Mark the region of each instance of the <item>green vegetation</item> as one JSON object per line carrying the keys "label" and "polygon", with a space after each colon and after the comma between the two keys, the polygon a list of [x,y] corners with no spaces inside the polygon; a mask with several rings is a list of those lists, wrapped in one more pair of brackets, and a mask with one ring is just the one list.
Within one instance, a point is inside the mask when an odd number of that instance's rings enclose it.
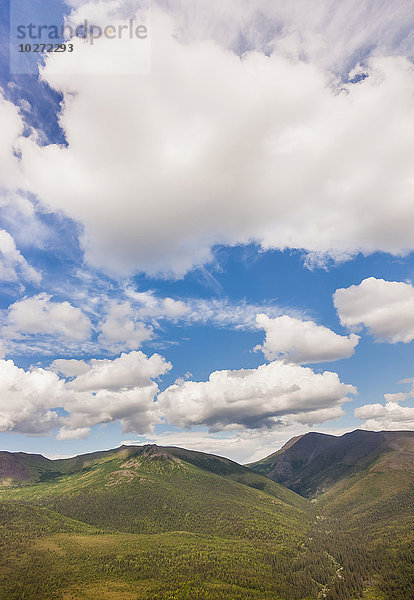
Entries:
{"label": "green vegetation", "polygon": [[353,474],[339,479],[328,491],[311,502],[258,473],[224,458],[175,448],[129,447],[58,461],[23,455],[4,455],[0,465],[0,578],[0,600],[141,600],[217,600],[321,600],[408,600],[414,596],[413,535],[413,488],[412,449],[409,443],[400,441],[399,447],[379,453],[370,464],[356,465]]}

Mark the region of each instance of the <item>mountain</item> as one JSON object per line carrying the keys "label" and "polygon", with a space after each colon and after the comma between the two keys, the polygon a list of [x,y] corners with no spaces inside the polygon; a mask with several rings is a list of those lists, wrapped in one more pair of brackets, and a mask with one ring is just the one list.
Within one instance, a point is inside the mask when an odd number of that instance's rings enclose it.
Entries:
{"label": "mountain", "polygon": [[0,452],[0,487],[12,485],[16,482],[35,481],[44,472],[48,470],[48,464],[54,463],[40,455],[31,455],[23,453],[18,453]]}
{"label": "mountain", "polygon": [[280,450],[261,460],[248,465],[252,470],[264,475],[298,493],[309,498],[325,492],[338,482],[365,469],[383,456],[392,454],[394,463],[405,461],[407,456],[412,458],[412,441],[414,437],[414,432],[376,432],[357,430],[339,437],[311,432],[293,439]]}
{"label": "mountain", "polygon": [[348,598],[349,588],[345,573],[357,574],[355,582],[355,597],[372,598],[376,600],[407,600],[414,597],[414,431],[376,432],[357,430],[339,437],[316,433],[309,433],[291,440],[280,450],[249,466],[255,471],[265,475],[312,500],[316,515],[311,544],[325,548],[328,555],[333,556],[340,567],[339,576],[330,588],[328,596],[336,599]]}
{"label": "mountain", "polygon": [[[340,476],[318,500],[317,505],[327,515],[341,515],[341,519],[353,528],[363,527],[365,532],[372,532],[380,537],[392,530],[396,542],[401,531],[403,538],[408,528],[414,525],[413,513],[414,505],[414,432],[404,431],[400,432],[380,432],[369,436],[362,435],[369,432],[355,432],[357,436],[350,434],[342,438],[346,441],[355,440],[355,449],[343,453],[344,443],[337,445],[344,455],[341,460],[346,463],[348,470],[346,475],[339,465],[337,472]],[[363,449],[364,437],[367,441],[364,454]]]}
{"label": "mountain", "polygon": [[225,532],[230,535],[237,533],[241,521],[245,516],[244,533],[254,536],[255,520],[261,520],[263,528],[273,535],[273,527],[286,525],[287,529],[293,529],[307,503],[304,499],[270,480],[230,460],[203,453],[174,448],[165,448],[154,445],[139,447],[123,447],[111,451],[89,454],[69,459],[52,461],[35,455],[10,454],[4,453],[0,465],[0,479],[3,483],[2,499],[15,499],[42,505],[68,517],[105,529],[135,533],[188,529],[192,531]]}
{"label": "mountain", "polygon": [[[0,452],[0,600],[191,600],[320,600],[407,600],[414,597],[413,534],[413,432],[374,433],[357,431],[340,438],[313,433],[295,438],[277,452],[253,465],[256,471],[220,456],[172,447],[130,446],[59,460],[23,453]],[[311,501],[265,476],[266,471],[291,482],[310,496],[316,494]]]}
{"label": "mountain", "polygon": [[[148,445],[139,447],[126,446],[113,450],[53,461],[37,455],[1,452],[0,463],[0,587],[1,600],[69,598],[176,599],[195,597],[200,598],[250,599],[253,589],[256,597],[294,598],[310,578],[301,578],[301,566],[293,577],[287,577],[290,567],[305,551],[299,549],[312,528],[312,510],[309,502],[295,493],[235,462],[218,456],[176,448]],[[321,584],[310,582],[310,588],[317,594]],[[188,592],[189,585],[198,592]]]}

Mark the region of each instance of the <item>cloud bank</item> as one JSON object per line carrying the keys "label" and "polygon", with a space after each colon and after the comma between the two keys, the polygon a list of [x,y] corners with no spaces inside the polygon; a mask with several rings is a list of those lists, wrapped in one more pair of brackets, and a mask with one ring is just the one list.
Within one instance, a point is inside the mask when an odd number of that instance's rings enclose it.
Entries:
{"label": "cloud bank", "polygon": [[[48,210],[61,211],[83,226],[82,242],[87,260],[96,267],[120,275],[143,271],[156,276],[180,277],[192,269],[211,260],[214,245],[257,243],[264,249],[300,248],[318,262],[329,257],[340,261],[356,253],[381,251],[402,255],[414,248],[414,234],[410,224],[414,218],[412,166],[414,158],[414,75],[411,63],[403,57],[372,56],[364,67],[366,78],[357,83],[342,83],[320,65],[276,50],[268,55],[252,50],[241,57],[211,39],[185,41],[175,35],[176,25],[161,11],[153,10],[153,63],[151,75],[141,77],[72,75],[74,64],[81,71],[90,47],[81,40],[75,40],[76,49],[72,54],[51,57],[41,76],[65,97],[60,121],[69,146],[48,145],[40,147],[34,139],[20,139],[21,163],[28,186]],[[93,51],[104,63],[107,50],[98,39]],[[131,45],[120,60],[131,61],[138,50]],[[102,2],[96,9],[106,10]]]}
{"label": "cloud bank", "polygon": [[152,431],[154,425],[164,419],[171,425],[187,428],[204,425],[212,431],[270,429],[289,426],[293,423],[311,425],[339,418],[343,415],[342,405],[356,389],[341,382],[337,374],[332,372],[316,373],[310,369],[277,361],[254,369],[234,371],[220,371],[212,373],[208,381],[199,383],[180,380],[160,394],[156,379],[171,370],[171,364],[158,354],[149,357],[141,352],[132,351],[112,360],[107,359],[83,361],[61,359],[54,361],[49,369],[33,368],[27,371],[17,367],[12,361],[0,360],[0,391],[4,400],[0,408],[0,431],[10,431],[32,435],[45,435],[58,428],[58,439],[73,439],[87,436],[92,426],[119,421],[124,432],[146,433]]}
{"label": "cloud bank", "polygon": [[[154,409],[154,398],[159,391],[154,379],[168,372],[171,366],[164,358],[156,354],[149,358],[141,352],[130,352],[113,360],[69,361],[58,361],[49,369],[33,368],[27,371],[17,367],[11,360],[0,360],[0,392],[2,399],[0,410],[0,431],[9,431],[31,435],[44,435],[59,427],[58,439],[71,439],[87,436],[91,426],[119,421],[124,432],[144,433],[152,430],[153,425],[160,420]],[[77,374],[73,379],[68,380],[58,377],[57,370],[67,375]]]}
{"label": "cloud bank", "polygon": [[276,361],[269,364],[260,366],[256,369],[227,370],[213,372],[206,382],[181,381],[171,386],[158,396],[158,405],[160,412],[170,424],[185,428],[201,425],[205,425],[212,431],[266,428],[272,428],[289,421],[311,425],[339,418],[343,415],[342,406],[349,394],[356,394],[356,389],[351,385],[343,384],[336,373],[326,372],[317,374],[308,368]]}

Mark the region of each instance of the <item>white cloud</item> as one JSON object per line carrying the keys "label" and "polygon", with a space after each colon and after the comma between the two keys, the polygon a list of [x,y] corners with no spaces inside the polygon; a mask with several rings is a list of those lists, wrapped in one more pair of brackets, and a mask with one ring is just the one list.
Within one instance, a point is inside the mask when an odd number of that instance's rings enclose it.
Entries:
{"label": "white cloud", "polygon": [[408,343],[414,339],[414,287],[408,283],[392,281],[388,281],[371,277],[364,280],[359,284],[336,290],[333,298],[340,320],[343,325],[355,330],[365,326],[377,341],[393,343],[401,342]]}
{"label": "white cloud", "polygon": [[51,302],[51,296],[43,292],[35,296],[17,301],[9,307],[8,312],[7,324],[2,331],[4,336],[11,339],[17,339],[27,335],[57,335],[69,340],[81,341],[90,337],[91,323],[88,317],[79,309],[66,302]]}
{"label": "white cloud", "polygon": [[[159,297],[150,291],[142,292],[137,292],[127,287],[125,293],[131,303],[133,310],[134,319],[157,324],[158,321],[165,319],[177,324],[190,325],[211,325],[217,327],[226,327],[238,329],[256,329],[256,314],[263,311],[272,316],[278,316],[282,311],[281,307],[273,303],[252,304],[245,301],[233,302],[225,298],[211,298],[207,299],[186,297],[185,301]],[[291,309],[291,313],[299,313]]]}
{"label": "white cloud", "polygon": [[206,382],[187,381],[172,385],[159,395],[157,403],[161,414],[169,423],[182,427],[205,425],[212,431],[246,429],[266,427],[271,428],[285,422],[294,421],[305,424],[312,424],[328,421],[342,416],[341,404],[347,399],[347,395],[356,393],[354,386],[343,384],[336,373],[326,372],[318,374],[307,368],[276,361],[269,364],[260,366],[256,369],[243,369],[236,371],[217,371],[212,373]]}
{"label": "white cloud", "polygon": [[[15,245],[21,248],[35,247],[44,249],[47,243],[53,237],[50,229],[41,218],[41,213],[37,212],[35,206],[24,193],[4,190],[0,196],[0,210],[3,226],[14,239]],[[40,272],[35,279],[40,281]]]}
{"label": "white cloud", "polygon": [[[131,352],[113,360],[91,360],[87,370],[70,382],[60,378],[54,371],[42,369],[33,369],[26,371],[15,366],[13,361],[0,360],[0,393],[2,400],[0,407],[0,431],[10,431],[33,435],[43,435],[60,426],[58,439],[72,439],[86,437],[91,426],[120,421],[124,432],[148,433],[159,419],[154,402],[154,398],[158,391],[158,386],[153,380],[166,372],[172,367],[160,355],[148,357],[140,352]],[[63,368],[69,365],[58,365]],[[55,409],[63,409],[64,413]]]}
{"label": "white cloud", "polygon": [[84,439],[88,437],[90,430],[88,427],[75,429],[69,429],[65,427],[61,427],[55,439],[62,440]]}
{"label": "white cloud", "polygon": [[50,370],[57,373],[60,373],[66,377],[74,377],[86,373],[91,369],[88,363],[82,360],[68,359],[57,359],[52,362],[50,366]]}
{"label": "white cloud", "polygon": [[142,322],[135,320],[134,316],[134,312],[129,302],[115,302],[110,303],[109,311],[100,325],[102,333],[99,337],[99,341],[103,346],[112,350],[133,349],[139,348],[143,342],[147,341],[153,337],[153,330]]}
{"label": "white cloud", "polygon": [[149,358],[140,351],[133,351],[129,353],[122,353],[120,357],[113,360],[105,359],[101,360],[93,359],[89,362],[90,367],[88,371],[78,375],[70,385],[70,387],[78,391],[90,391],[98,389],[107,391],[123,389],[130,389],[138,387],[152,386],[152,379],[166,373],[171,367],[162,356],[155,354]]}
{"label": "white cloud", "polygon": [[414,379],[406,379],[399,382],[401,384],[411,384],[411,390],[407,392],[389,393],[384,395],[385,400],[385,404],[377,403],[365,405],[356,408],[354,412],[355,416],[365,421],[361,427],[371,430],[410,430],[414,429],[414,406],[401,406],[401,403],[411,400],[414,396]]}
{"label": "white cloud", "polygon": [[[414,71],[405,58],[377,56],[368,61],[366,80],[358,84],[340,84],[318,64],[289,57],[278,51],[268,56],[254,51],[241,58],[209,40],[183,43],[175,34],[175,26],[154,9],[153,64],[151,75],[139,77],[92,77],[53,74],[53,64],[59,62],[59,70],[82,69],[85,50],[82,40],[75,41],[75,53],[50,57],[42,77],[65,96],[61,120],[69,147],[51,145],[40,147],[31,139],[20,140],[24,169],[32,190],[50,210],[63,211],[84,226],[83,244],[89,263],[118,274],[138,272],[179,276],[211,259],[211,248],[216,244],[259,243],[265,249],[299,248],[316,256],[329,256],[341,260],[359,251],[367,253],[379,250],[400,255],[414,248],[413,205]],[[94,49],[101,60],[99,39]],[[134,47],[121,60],[129,61]]]}
{"label": "white cloud", "polygon": [[371,430],[414,430],[414,407],[402,406],[396,400],[386,402],[384,406],[380,403],[361,406],[355,410],[355,416],[365,421],[361,427]]}
{"label": "white cloud", "polygon": [[13,238],[6,230],[0,230],[0,281],[17,282],[20,278],[36,284],[39,284],[41,280],[41,274],[31,266],[28,263],[17,248]]}
{"label": "white cloud", "polygon": [[173,319],[182,317],[189,311],[189,307],[182,301],[177,301],[171,298],[167,297],[162,302],[163,307],[165,316]]}
{"label": "white cloud", "polygon": [[69,402],[65,403],[65,409],[71,414],[65,421],[61,435],[67,439],[71,432],[102,423],[120,421],[123,431],[128,432],[144,433],[152,430],[153,424],[159,421],[159,417],[156,413],[154,398],[158,392],[158,386],[153,380],[171,370],[171,364],[158,354],[148,357],[141,352],[122,353],[119,358],[112,360],[100,360],[92,359],[89,363],[89,370],[79,375],[72,381],[67,384],[67,389],[74,392]]}
{"label": "white cloud", "polygon": [[58,425],[60,420],[58,414],[51,409],[61,405],[65,397],[64,384],[54,373],[41,369],[36,369],[29,371],[25,371],[14,365],[13,361],[0,360],[0,431],[16,431],[21,433],[34,435],[45,434]]}
{"label": "white cloud", "polygon": [[280,359],[294,363],[313,363],[336,360],[349,357],[354,353],[355,347],[359,341],[359,337],[353,333],[348,337],[338,335],[331,330],[312,321],[305,321],[285,315],[272,320],[264,314],[258,314],[257,319],[257,326],[266,331],[266,339],[262,346],[257,346],[254,350],[261,350],[268,360]]}

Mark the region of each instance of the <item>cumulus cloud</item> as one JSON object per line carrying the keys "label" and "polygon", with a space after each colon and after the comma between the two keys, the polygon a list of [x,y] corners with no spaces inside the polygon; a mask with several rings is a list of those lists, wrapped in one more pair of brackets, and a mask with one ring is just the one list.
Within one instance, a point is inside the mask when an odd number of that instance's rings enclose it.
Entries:
{"label": "cumulus cloud", "polygon": [[[264,249],[298,248],[317,257],[332,257],[340,261],[359,251],[367,253],[379,250],[400,255],[414,248],[413,205],[414,72],[406,58],[376,56],[368,59],[363,82],[341,84],[317,62],[306,61],[279,51],[267,54],[251,51],[241,57],[209,39],[185,42],[176,34],[176,25],[157,9],[153,14],[153,63],[151,75],[139,77],[89,77],[73,75],[73,70],[81,72],[89,46],[78,38],[74,53],[50,57],[42,77],[65,97],[60,121],[69,146],[46,145],[41,147],[32,139],[21,139],[22,163],[32,190],[49,210],[62,211],[84,226],[82,242],[89,263],[116,274],[144,271],[152,275],[180,276],[211,259],[213,245],[257,242]],[[129,62],[137,54],[134,39],[121,59]],[[97,39],[94,53],[104,64],[106,48]],[[117,3],[99,3],[98,9],[115,8]]]}
{"label": "cumulus cloud", "polygon": [[400,342],[409,343],[414,339],[414,287],[408,283],[382,280],[371,277],[364,280],[359,284],[336,290],[333,298],[341,323],[349,328],[358,330],[365,326],[372,335],[380,342],[396,343]]}
{"label": "cumulus cloud", "polygon": [[71,378],[83,374],[89,371],[90,367],[87,362],[82,360],[70,359],[56,359],[51,363],[50,368],[53,372],[61,373],[63,376]]}
{"label": "cumulus cloud", "polygon": [[[0,431],[11,431],[33,435],[43,435],[60,426],[58,439],[72,439],[86,437],[90,427],[100,424],[120,421],[124,432],[144,433],[150,431],[159,418],[154,407],[154,398],[158,391],[158,386],[154,380],[172,367],[164,358],[156,354],[150,357],[138,352],[127,353],[114,360],[92,360],[88,363],[86,372],[83,364],[82,373],[68,381],[49,369],[33,369],[26,371],[17,367],[12,361],[0,360],[0,392],[2,399],[0,410]],[[62,369],[69,365],[58,364]],[[76,366],[71,364],[71,374]]]}
{"label": "cumulus cloud", "polygon": [[385,404],[377,403],[365,405],[356,408],[354,412],[355,416],[365,421],[362,426],[366,429],[375,430],[410,430],[414,429],[414,406],[401,406],[402,403],[412,400],[414,397],[414,378],[399,381],[400,384],[411,384],[411,389],[407,392],[390,393],[384,394]]}
{"label": "cumulus cloud", "polygon": [[1,398],[0,409],[0,431],[15,431],[26,434],[36,435],[45,434],[58,425],[60,420],[59,415],[52,409],[61,405],[66,396],[64,388],[64,382],[60,380],[56,374],[42,369],[35,369],[28,371],[19,368],[10,360],[0,360],[0,394]]}
{"label": "cumulus cloud", "polygon": [[59,431],[56,437],[59,440],[64,440],[83,439],[87,438],[89,434],[90,430],[88,427],[75,429],[69,429],[63,426]]}
{"label": "cumulus cloud", "polygon": [[29,265],[27,261],[16,247],[15,241],[11,235],[5,230],[0,230],[0,281],[12,282],[16,282],[21,279],[37,284],[39,284],[41,280],[41,274],[36,269]]}
{"label": "cumulus cloud", "polygon": [[155,411],[154,398],[158,392],[158,386],[153,380],[171,370],[171,364],[158,354],[148,357],[141,352],[122,353],[119,358],[112,360],[100,360],[92,359],[89,363],[89,370],[79,375],[67,384],[67,389],[73,393],[70,400],[64,407],[71,414],[65,421],[61,434],[67,439],[71,432],[102,423],[120,421],[123,431],[142,433],[152,430],[153,424],[160,420]]}
{"label": "cumulus cloud", "polygon": [[143,353],[139,351],[135,351],[128,353],[122,353],[120,357],[113,360],[105,359],[101,360],[93,359],[89,360],[89,370],[78,375],[74,381],[69,386],[78,391],[90,391],[98,389],[104,389],[108,391],[123,389],[131,389],[139,387],[152,386],[151,379],[167,372],[172,367],[162,356],[155,354],[149,358]]}
{"label": "cumulus cloud", "polygon": [[68,302],[53,302],[50,295],[43,293],[20,300],[10,306],[8,310],[7,324],[2,331],[4,336],[11,339],[17,339],[29,335],[45,335],[60,336],[69,340],[80,341],[87,339],[90,335],[91,329],[91,323],[89,319],[80,309],[73,306]]}
{"label": "cumulus cloud", "polygon": [[145,321],[157,321],[161,319],[168,319],[174,321],[179,321],[189,314],[190,310],[189,301],[175,300],[169,297],[162,297],[158,296],[152,291],[138,292],[126,286],[125,294],[129,300],[124,304],[130,312],[131,302],[132,302],[135,318]]}
{"label": "cumulus cloud", "polygon": [[257,346],[254,350],[261,350],[268,360],[280,359],[294,363],[313,363],[337,360],[343,358],[349,358],[354,352],[355,348],[359,341],[359,336],[352,334],[348,337],[338,335],[331,330],[312,321],[305,321],[285,315],[272,320],[264,314],[258,314],[257,319],[257,327],[266,331],[266,339],[262,346]]}
{"label": "cumulus cloud", "polygon": [[414,407],[405,406],[401,406],[399,401],[395,400],[390,400],[383,405],[379,403],[361,406],[355,410],[355,416],[365,421],[361,427],[371,430],[410,430],[414,429]]}
{"label": "cumulus cloud", "polygon": [[138,321],[134,318],[134,312],[129,302],[115,302],[111,303],[109,310],[103,321],[101,322],[100,327],[102,332],[99,337],[99,342],[105,347],[113,350],[122,349],[135,349],[140,347],[142,343],[152,338],[153,334],[153,330],[142,322]]}
{"label": "cumulus cloud", "polygon": [[343,412],[341,406],[347,398],[347,394],[353,394],[357,392],[353,386],[342,383],[336,373],[326,371],[318,374],[308,368],[277,361],[260,366],[256,369],[229,370],[212,372],[207,382],[186,381],[174,384],[159,395],[157,403],[161,414],[172,424],[182,427],[205,425],[211,430],[271,428],[291,420],[308,425],[328,421],[342,416]]}

